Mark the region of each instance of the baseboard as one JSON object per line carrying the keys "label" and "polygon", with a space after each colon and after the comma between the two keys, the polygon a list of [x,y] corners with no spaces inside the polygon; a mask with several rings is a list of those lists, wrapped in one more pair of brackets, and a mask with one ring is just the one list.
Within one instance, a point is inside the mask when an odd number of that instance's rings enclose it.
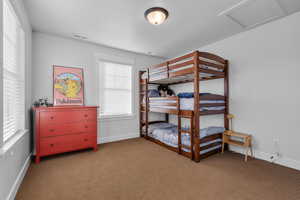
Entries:
{"label": "baseboard", "polygon": [[8,200],[14,200],[18,190],[23,180],[30,165],[31,159],[31,153],[26,160],[15,181],[11,189],[7,198],[5,199]]}
{"label": "baseboard", "polygon": [[[298,170],[300,170],[300,161],[292,159],[287,157],[281,156],[279,158],[272,162],[271,158],[272,154],[270,153],[259,151],[254,150],[254,157],[258,159],[263,160],[287,167],[292,168]],[[236,147],[231,147],[230,150],[237,153],[244,154],[244,150]]]}
{"label": "baseboard", "polygon": [[139,133],[131,133],[127,134],[117,135],[113,136],[103,137],[98,138],[98,144],[106,143],[111,142],[123,140],[135,138],[139,137]]}

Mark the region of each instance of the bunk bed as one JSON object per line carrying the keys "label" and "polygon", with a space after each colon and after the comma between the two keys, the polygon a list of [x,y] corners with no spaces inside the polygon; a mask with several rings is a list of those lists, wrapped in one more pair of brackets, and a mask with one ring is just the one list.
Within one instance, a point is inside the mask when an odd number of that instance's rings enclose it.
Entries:
{"label": "bunk bed", "polygon": [[[229,128],[229,123],[226,117],[228,113],[228,96],[229,92],[228,81],[228,61],[216,55],[206,52],[196,51],[185,55],[148,68],[144,71],[140,71],[139,75],[140,85],[140,136],[166,147],[171,150],[188,157],[197,162],[210,155],[220,152],[222,140],[222,133]],[[193,83],[193,93],[181,93],[177,96],[161,97],[153,97],[149,96],[149,86],[152,84],[158,85],[162,84],[171,86],[177,84],[187,83],[189,82]],[[207,93],[200,93],[200,87],[201,81],[213,80],[214,79],[224,79],[224,95],[218,95]],[[213,115],[220,115],[224,115],[224,127],[209,127],[200,129],[200,116]],[[165,121],[149,121],[149,112],[161,113],[165,114]],[[177,125],[169,124],[169,114],[177,115]],[[189,126],[182,128],[181,121],[182,118],[190,119]]]}

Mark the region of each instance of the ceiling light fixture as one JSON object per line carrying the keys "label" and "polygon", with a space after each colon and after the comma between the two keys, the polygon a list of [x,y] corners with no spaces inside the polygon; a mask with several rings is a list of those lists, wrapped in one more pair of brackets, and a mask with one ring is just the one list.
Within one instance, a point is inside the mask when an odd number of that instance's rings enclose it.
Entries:
{"label": "ceiling light fixture", "polygon": [[148,22],[154,25],[159,25],[161,24],[168,18],[169,14],[167,10],[163,8],[159,7],[153,7],[148,9],[147,9],[144,14],[145,17]]}

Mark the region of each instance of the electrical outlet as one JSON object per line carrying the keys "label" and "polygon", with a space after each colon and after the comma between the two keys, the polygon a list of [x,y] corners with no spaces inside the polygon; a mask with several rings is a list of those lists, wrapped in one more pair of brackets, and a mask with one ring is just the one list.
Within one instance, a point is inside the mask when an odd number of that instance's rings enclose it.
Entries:
{"label": "electrical outlet", "polygon": [[278,160],[280,156],[281,155],[277,152],[273,154],[270,156],[270,162],[272,162],[272,163]]}
{"label": "electrical outlet", "polygon": [[276,138],[273,140],[274,144],[274,152],[270,157],[271,162],[274,162],[279,159],[280,155],[279,140],[280,139]]}

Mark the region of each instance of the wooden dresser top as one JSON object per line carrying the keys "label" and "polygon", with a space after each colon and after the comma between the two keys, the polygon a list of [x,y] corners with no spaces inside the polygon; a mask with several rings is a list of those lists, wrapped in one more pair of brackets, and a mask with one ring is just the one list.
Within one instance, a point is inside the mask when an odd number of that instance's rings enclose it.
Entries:
{"label": "wooden dresser top", "polygon": [[44,109],[44,111],[48,110],[46,111],[54,110],[58,110],[69,109],[67,110],[74,109],[96,109],[100,107],[98,106],[53,106],[49,107],[41,106],[39,107],[34,107],[31,109],[38,111],[43,111]]}

